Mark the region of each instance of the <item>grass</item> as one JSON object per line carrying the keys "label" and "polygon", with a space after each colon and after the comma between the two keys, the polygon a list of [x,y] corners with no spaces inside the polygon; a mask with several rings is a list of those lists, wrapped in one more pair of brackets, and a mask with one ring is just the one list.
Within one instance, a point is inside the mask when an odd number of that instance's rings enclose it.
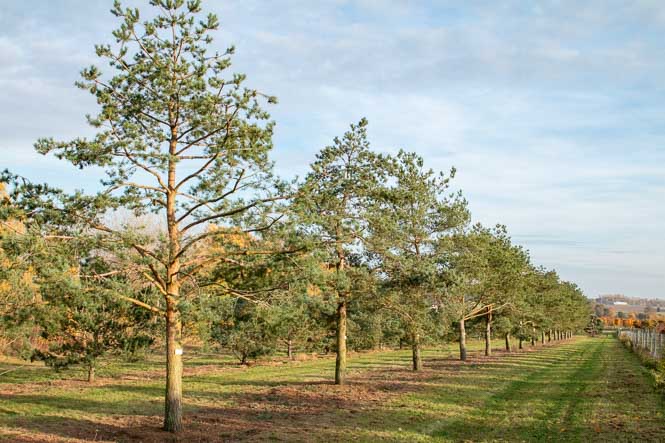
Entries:
{"label": "grass", "polygon": [[[245,369],[215,355],[200,355],[189,358],[185,384],[185,434],[175,438],[159,430],[163,405],[162,360],[154,356],[146,362],[131,365],[111,361],[99,372],[100,378],[92,387],[83,381],[84,373],[71,370],[60,374],[33,364],[0,377],[0,440],[21,442],[36,441],[74,442],[79,441],[224,441],[228,440],[335,441],[665,441],[664,404],[638,360],[614,338],[582,338],[567,343],[511,354],[500,353],[490,358],[480,356],[481,343],[472,342],[471,360],[463,364],[454,359],[456,347],[424,351],[425,370],[416,374],[409,370],[409,351],[389,351],[352,355],[348,387],[332,386],[334,359],[325,358],[299,362],[274,361]],[[17,362],[0,362],[1,369]]]}

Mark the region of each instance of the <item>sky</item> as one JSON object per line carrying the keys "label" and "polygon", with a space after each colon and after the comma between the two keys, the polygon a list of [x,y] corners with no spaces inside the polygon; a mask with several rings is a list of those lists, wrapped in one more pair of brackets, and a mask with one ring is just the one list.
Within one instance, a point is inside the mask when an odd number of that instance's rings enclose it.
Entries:
{"label": "sky", "polygon": [[[247,74],[248,85],[279,98],[279,104],[268,109],[276,123],[274,157],[277,172],[285,177],[303,176],[317,151],[364,116],[369,120],[369,136],[374,150],[391,153],[401,148],[421,154],[431,168],[446,171],[455,166],[458,172],[453,186],[464,191],[475,221],[488,225],[506,224],[515,242],[527,248],[536,264],[556,269],[564,279],[576,282],[589,297],[607,293],[665,298],[665,20],[665,4],[658,0],[523,1],[289,0],[204,0],[204,9],[218,14],[222,26],[213,45],[220,50],[235,44],[234,71]],[[97,109],[92,97],[73,86],[82,67],[97,63],[93,44],[112,42],[110,33],[118,24],[109,12],[111,0],[4,0],[0,13],[0,168],[68,189],[96,190],[99,171],[80,171],[53,158],[35,154],[32,145],[39,136],[66,139],[94,134],[83,117]],[[130,0],[123,3],[147,8],[147,1]]]}

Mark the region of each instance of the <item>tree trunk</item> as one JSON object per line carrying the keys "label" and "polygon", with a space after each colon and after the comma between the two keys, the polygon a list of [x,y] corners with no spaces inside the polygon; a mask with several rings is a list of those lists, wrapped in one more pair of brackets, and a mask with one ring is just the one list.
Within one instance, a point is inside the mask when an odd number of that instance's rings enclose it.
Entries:
{"label": "tree trunk", "polygon": [[287,351],[288,359],[292,360],[293,358],[292,345],[292,341],[290,338],[287,342]]}
{"label": "tree trunk", "polygon": [[535,328],[536,327],[532,328],[531,342],[531,346],[535,346],[536,340],[536,332]]}
{"label": "tree trunk", "polygon": [[420,343],[420,334],[414,333],[412,341],[412,351],[413,371],[420,371],[422,368],[421,350]]}
{"label": "tree trunk", "polygon": [[491,311],[489,311],[485,319],[486,323],[485,332],[485,356],[491,356],[492,352],[491,343],[491,333],[492,315]]}
{"label": "tree trunk", "polygon": [[347,302],[346,297],[342,297],[338,305],[337,314],[337,350],[335,374],[335,385],[345,385],[346,369],[346,359],[347,355],[346,342],[347,316]]}
{"label": "tree trunk", "polygon": [[505,334],[505,348],[507,352],[511,352],[512,351],[511,346],[511,341],[510,334],[509,332]]}
{"label": "tree trunk", "polygon": [[465,320],[462,318],[459,323],[459,331],[460,335],[459,340],[460,360],[466,361],[467,357],[466,339],[465,324]]}
{"label": "tree trunk", "polygon": [[547,335],[547,339],[548,343],[551,342],[552,338],[552,331],[553,330],[549,329]]}
{"label": "tree trunk", "polygon": [[545,343],[545,331],[543,330],[541,330],[541,345],[544,345]]}
{"label": "tree trunk", "polygon": [[88,365],[88,372],[87,381],[90,383],[94,383],[95,379],[95,369],[94,362],[90,362]]}
{"label": "tree trunk", "polygon": [[172,432],[178,432],[182,430],[182,374],[183,370],[182,357],[181,332],[181,322],[179,313],[176,308],[174,301],[170,300],[167,303],[166,323],[167,333],[167,377],[166,388],[164,430]]}
{"label": "tree trunk", "polygon": [[519,338],[519,348],[520,350],[523,349],[523,339],[521,335]]}
{"label": "tree trunk", "polygon": [[177,305],[180,294],[179,274],[181,270],[180,256],[182,252],[180,244],[181,234],[178,224],[177,211],[177,204],[176,171],[177,161],[176,156],[178,140],[178,123],[171,118],[170,123],[171,132],[169,143],[168,177],[166,193],[166,216],[168,235],[168,262],[166,268],[166,274],[163,284],[166,306],[166,382],[164,430],[175,433],[183,430],[182,419],[182,381],[183,367],[182,356],[183,352],[182,343],[182,324],[179,309]]}

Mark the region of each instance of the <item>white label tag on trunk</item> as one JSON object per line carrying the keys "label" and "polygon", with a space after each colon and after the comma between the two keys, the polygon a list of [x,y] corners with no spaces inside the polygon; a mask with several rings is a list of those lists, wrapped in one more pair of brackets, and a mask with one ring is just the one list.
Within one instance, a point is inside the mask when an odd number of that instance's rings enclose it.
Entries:
{"label": "white label tag on trunk", "polygon": [[183,355],[183,350],[182,348],[179,348],[175,349],[175,355]]}

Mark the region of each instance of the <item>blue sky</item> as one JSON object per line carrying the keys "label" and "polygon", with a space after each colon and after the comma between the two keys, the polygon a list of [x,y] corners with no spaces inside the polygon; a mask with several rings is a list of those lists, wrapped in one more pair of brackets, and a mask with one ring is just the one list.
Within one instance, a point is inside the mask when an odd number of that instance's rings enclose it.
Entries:
{"label": "blue sky", "polygon": [[[215,43],[220,49],[235,43],[234,69],[247,74],[249,85],[279,97],[279,104],[270,110],[277,123],[274,157],[278,172],[286,176],[304,173],[315,152],[364,115],[370,121],[370,137],[375,149],[391,153],[400,148],[419,152],[433,168],[447,170],[454,165],[459,171],[454,184],[466,194],[475,219],[488,225],[506,223],[515,240],[529,249],[535,262],[557,270],[564,278],[577,282],[589,296],[610,292],[643,297],[665,297],[665,41],[665,6],[659,1],[448,1],[347,0],[309,1],[208,0],[203,6],[219,15],[223,27]],[[83,115],[96,111],[92,98],[72,86],[81,68],[95,62],[93,44],[107,42],[115,23],[109,12],[111,0],[29,0],[3,2],[0,18],[0,105],[4,111],[0,124],[0,164],[38,181],[46,181],[68,188],[95,189],[98,177],[33,153],[32,145],[38,137],[51,136],[61,139],[89,134]]]}

